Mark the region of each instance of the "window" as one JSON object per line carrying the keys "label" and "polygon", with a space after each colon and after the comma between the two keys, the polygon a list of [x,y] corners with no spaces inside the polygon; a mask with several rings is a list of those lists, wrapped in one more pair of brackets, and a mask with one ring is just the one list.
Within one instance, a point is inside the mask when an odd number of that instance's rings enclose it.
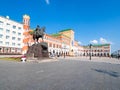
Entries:
{"label": "window", "polygon": [[15,48],[10,49],[13,50],[15,50]]}
{"label": "window", "polygon": [[4,37],[2,36],[4,35],[0,34],[0,38]]}
{"label": "window", "polygon": [[3,44],[3,41],[0,41],[0,44]]}
{"label": "window", "polygon": [[21,52],[21,49],[19,48],[16,50],[19,52]]}
{"label": "window", "polygon": [[0,21],[0,25],[4,24],[3,23],[3,21]]}
{"label": "window", "polygon": [[19,47],[21,44],[18,44]]}
{"label": "window", "polygon": [[10,33],[10,30],[6,29],[6,33]]}
{"label": "window", "polygon": [[16,29],[16,27],[17,26],[13,25],[13,29]]}
{"label": "window", "polygon": [[18,27],[18,30],[21,30],[21,27]]}
{"label": "window", "polygon": [[0,28],[0,31],[3,31],[3,28]]}
{"label": "window", "polygon": [[15,37],[12,37],[12,40],[15,40]]}
{"label": "window", "polygon": [[18,38],[18,41],[22,40],[20,39],[22,38]]}
{"label": "window", "polygon": [[52,44],[50,42],[49,47],[52,47]]}
{"label": "window", "polygon": [[16,34],[16,32],[14,31],[11,33]]}
{"label": "window", "polygon": [[59,48],[61,48],[61,45],[59,45]]}
{"label": "window", "polygon": [[12,46],[15,46],[15,43],[12,43]]}
{"label": "window", "polygon": [[11,36],[6,36],[6,39],[9,39],[10,37]]}
{"label": "window", "polygon": [[108,49],[110,47],[106,46],[105,45],[104,49]]}
{"label": "window", "polygon": [[18,33],[19,37],[21,34],[22,33]]}
{"label": "window", "polygon": [[58,48],[59,48],[58,44],[57,47]]}
{"label": "window", "polygon": [[11,24],[7,23],[5,24],[9,26]]}
{"label": "window", "polygon": [[104,52],[109,52],[109,50],[104,50]]}
{"label": "window", "polygon": [[53,48],[55,48],[55,44],[53,44]]}
{"label": "window", "polygon": [[9,45],[9,42],[4,43],[7,45]]}

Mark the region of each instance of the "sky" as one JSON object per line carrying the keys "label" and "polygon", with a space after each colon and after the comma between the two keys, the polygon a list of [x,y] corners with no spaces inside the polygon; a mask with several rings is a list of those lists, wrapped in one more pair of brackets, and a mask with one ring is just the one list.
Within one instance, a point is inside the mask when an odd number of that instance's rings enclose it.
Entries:
{"label": "sky", "polygon": [[73,29],[75,33],[75,40],[76,40],[82,45],[87,45],[91,43],[94,44],[99,44],[110,43],[111,45],[111,50],[114,51],[120,49],[120,42],[119,38],[120,34],[120,0],[0,0],[0,16],[9,16],[10,18],[11,19],[20,22],[22,22],[22,18],[24,14],[26,14],[30,16],[30,27],[34,29],[38,25],[47,27],[46,28],[46,33],[50,34],[57,33],[61,30],[68,29]]}

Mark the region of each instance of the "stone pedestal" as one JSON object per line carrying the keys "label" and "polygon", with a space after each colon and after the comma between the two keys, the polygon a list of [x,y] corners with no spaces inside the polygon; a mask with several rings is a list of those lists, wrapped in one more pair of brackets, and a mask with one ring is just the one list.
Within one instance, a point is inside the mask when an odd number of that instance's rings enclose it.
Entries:
{"label": "stone pedestal", "polygon": [[48,44],[46,42],[42,42],[40,43],[34,44],[28,48],[27,54],[26,55],[28,59],[32,59],[37,58],[38,60],[45,59],[49,57],[48,52]]}

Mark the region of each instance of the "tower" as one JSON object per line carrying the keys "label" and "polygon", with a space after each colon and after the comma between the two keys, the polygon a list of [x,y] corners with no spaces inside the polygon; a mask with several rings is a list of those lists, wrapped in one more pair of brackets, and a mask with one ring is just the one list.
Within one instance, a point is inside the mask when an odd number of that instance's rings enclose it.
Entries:
{"label": "tower", "polygon": [[24,38],[23,39],[23,43],[22,54],[26,54],[26,53],[28,49],[29,41],[30,33],[29,35],[30,25],[30,17],[27,15],[23,15],[23,27],[24,31],[23,34]]}
{"label": "tower", "polygon": [[74,47],[74,31],[71,29],[68,29],[60,31],[60,33],[70,38],[69,45],[69,52],[70,56],[74,56],[74,49],[73,51]]}

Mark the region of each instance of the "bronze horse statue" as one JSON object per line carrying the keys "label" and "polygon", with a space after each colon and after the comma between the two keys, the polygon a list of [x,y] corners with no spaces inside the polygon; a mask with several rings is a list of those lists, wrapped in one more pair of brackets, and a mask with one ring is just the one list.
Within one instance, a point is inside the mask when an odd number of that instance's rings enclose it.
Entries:
{"label": "bronze horse statue", "polygon": [[37,43],[40,37],[41,39],[42,37],[42,42],[43,40],[43,39],[45,32],[45,27],[40,28],[38,24],[37,27],[34,32],[33,35],[34,42],[36,40]]}

